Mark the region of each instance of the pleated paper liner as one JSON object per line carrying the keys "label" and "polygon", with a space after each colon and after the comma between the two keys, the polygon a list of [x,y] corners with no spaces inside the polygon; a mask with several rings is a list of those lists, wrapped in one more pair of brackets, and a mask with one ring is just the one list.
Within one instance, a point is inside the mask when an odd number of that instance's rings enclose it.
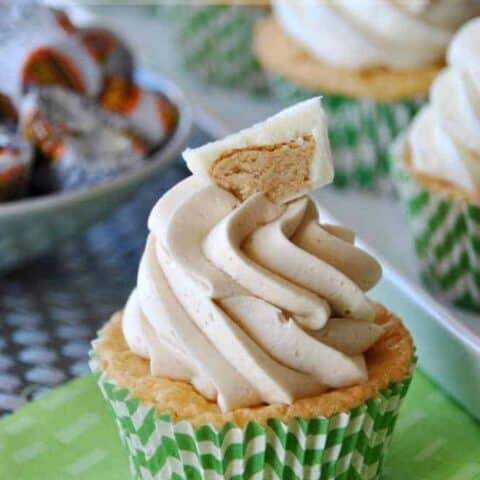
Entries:
{"label": "pleated paper liner", "polygon": [[249,479],[336,480],[367,480],[379,478],[386,453],[388,449],[400,407],[409,387],[416,360],[414,358],[410,374],[400,382],[392,385],[364,404],[345,413],[338,413],[328,417],[318,417],[309,419],[297,418],[286,423],[274,418],[268,420],[266,427],[252,421],[242,429],[229,422],[219,429],[207,424],[195,429],[188,421],[173,422],[169,415],[159,415],[152,406],[144,405],[125,388],[120,387],[100,369],[96,357],[94,341],[90,365],[93,372],[97,374],[99,387],[109,405],[128,453],[133,476],[137,479],[183,479],[192,480],[220,479],[239,480]]}
{"label": "pleated paper liner", "polygon": [[268,85],[261,69],[251,50],[252,32],[255,22],[268,11],[267,7],[242,5],[171,5],[167,3],[163,9],[167,12],[170,24],[174,32],[177,50],[186,69],[194,73],[205,81],[215,83],[229,87],[238,87],[258,92],[264,92]]}
{"label": "pleated paper liner", "polygon": [[480,206],[461,199],[454,199],[445,192],[431,191],[420,185],[408,171],[404,162],[405,137],[398,139],[391,151],[392,174],[414,238],[416,252],[421,264],[421,276],[426,286],[459,307],[480,311]]}
{"label": "pleated paper liner", "polygon": [[[425,100],[421,99],[382,103],[369,100],[359,100],[354,98],[338,95],[323,95],[322,104],[328,116],[329,126],[329,134],[335,169],[335,175],[334,184],[339,187],[352,186],[368,190],[385,191],[390,192],[394,189],[389,174],[388,150],[392,142],[404,128],[408,126],[410,122]],[[296,86],[275,75],[268,75],[270,88],[274,95],[287,104],[292,104],[322,94]]]}

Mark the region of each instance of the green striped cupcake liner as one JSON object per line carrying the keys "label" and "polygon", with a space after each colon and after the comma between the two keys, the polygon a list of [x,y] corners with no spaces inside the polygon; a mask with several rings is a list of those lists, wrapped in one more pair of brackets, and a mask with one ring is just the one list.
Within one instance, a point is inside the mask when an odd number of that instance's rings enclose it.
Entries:
{"label": "green striped cupcake liner", "polygon": [[[251,420],[243,429],[231,423],[226,423],[220,430],[209,424],[194,429],[188,421],[174,422],[168,414],[159,415],[154,407],[143,404],[101,371],[96,358],[94,341],[90,365],[93,372],[97,374],[99,387],[108,403],[127,451],[134,479],[208,480],[213,479],[244,480],[249,479],[330,480],[364,480],[379,479],[402,401],[406,394],[411,381],[411,375],[389,387],[363,405],[344,413],[338,413],[328,417],[319,417],[308,419],[296,418],[286,423],[274,418],[270,419],[265,427]],[[415,366],[415,360],[412,365],[412,374]]]}
{"label": "green striped cupcake liner", "polygon": [[446,193],[428,190],[419,184],[407,170],[403,161],[405,141],[403,137],[395,143],[391,153],[392,175],[405,210],[407,219],[414,237],[415,249],[421,265],[421,276],[426,286],[457,306],[480,312],[480,205],[470,203],[461,199],[453,199]]}
{"label": "green striped cupcake liner", "polygon": [[[385,103],[376,102],[368,99],[361,100],[339,95],[323,95],[322,104],[328,116],[329,124],[329,135],[335,169],[334,184],[339,187],[352,186],[367,190],[386,191],[391,192],[393,187],[389,174],[388,152],[392,142],[409,124],[415,114],[425,102],[424,98]],[[291,84],[279,76],[268,75],[271,92],[286,104],[292,104],[320,94]]]}
{"label": "green striped cupcake liner", "polygon": [[259,92],[265,91],[267,83],[263,73],[251,50],[253,26],[258,19],[265,15],[268,10],[264,7],[259,7],[240,5],[167,5],[163,8],[168,11],[169,23],[173,29],[177,48],[180,55],[185,69],[194,73],[205,81],[229,87],[238,87]]}

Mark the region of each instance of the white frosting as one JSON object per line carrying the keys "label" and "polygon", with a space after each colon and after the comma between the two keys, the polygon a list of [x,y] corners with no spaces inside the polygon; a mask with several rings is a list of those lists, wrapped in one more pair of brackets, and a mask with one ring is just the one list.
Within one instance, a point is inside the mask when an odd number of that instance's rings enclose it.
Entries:
{"label": "white frosting", "polygon": [[273,0],[274,13],[285,31],[314,56],[320,60],[339,67],[353,70],[381,66],[397,69],[412,69],[441,60],[450,39],[455,30],[463,22],[480,11],[478,4],[469,0],[454,1],[450,0],[424,1],[382,0],[338,0],[327,2],[323,0]]}
{"label": "white frosting", "polygon": [[383,330],[373,323],[374,311],[364,292],[378,281],[381,271],[377,261],[353,246],[353,234],[345,229],[320,225],[314,204],[304,197],[285,205],[273,204],[262,194],[256,194],[241,203],[230,194],[193,175],[177,185],[161,198],[152,211],[149,221],[150,233],[139,270],[137,285],[124,310],[123,333],[131,350],[150,360],[152,374],[190,382],[206,399],[215,400],[223,411],[266,403],[291,403],[297,399],[318,394],[326,389],[352,385],[366,380],[368,376],[363,353],[378,340]]}
{"label": "white frosting", "polygon": [[412,163],[415,170],[433,177],[446,180],[471,193],[479,192],[480,186],[480,105],[480,19],[474,19],[463,26],[455,36],[448,50],[448,67],[435,79],[430,92],[430,102],[418,115],[412,125],[409,135]]}

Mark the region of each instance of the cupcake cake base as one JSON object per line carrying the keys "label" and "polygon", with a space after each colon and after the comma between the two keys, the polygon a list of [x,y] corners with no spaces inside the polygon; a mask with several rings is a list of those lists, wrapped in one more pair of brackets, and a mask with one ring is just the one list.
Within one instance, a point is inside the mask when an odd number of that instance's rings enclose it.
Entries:
{"label": "cupcake cake base", "polygon": [[325,393],[318,397],[302,399],[290,405],[275,405],[240,409],[222,414],[216,404],[206,400],[189,384],[150,375],[149,363],[130,351],[123,337],[121,326],[122,314],[115,314],[95,340],[91,363],[92,370],[98,374],[101,391],[110,405],[122,438],[127,448],[133,472],[136,478],[181,479],[227,478],[358,479],[375,479],[379,477],[401,402],[409,387],[414,359],[414,350],[411,337],[398,318],[379,306],[376,322],[385,326],[385,334],[366,355],[370,379],[362,384]]}

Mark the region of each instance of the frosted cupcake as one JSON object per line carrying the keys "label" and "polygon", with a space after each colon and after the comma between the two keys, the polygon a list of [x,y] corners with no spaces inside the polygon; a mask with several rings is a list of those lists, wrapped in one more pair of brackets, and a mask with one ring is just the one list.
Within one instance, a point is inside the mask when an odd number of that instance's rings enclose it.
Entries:
{"label": "frosted cupcake", "polygon": [[378,478],[402,400],[409,386],[414,352],[411,338],[397,317],[369,300],[365,293],[379,281],[382,269],[373,257],[354,246],[354,233],[347,229],[322,223],[308,192],[331,181],[333,174],[324,115],[317,98],[287,109],[257,126],[183,154],[193,174],[160,198],[149,217],[149,233],[136,284],[124,310],[111,318],[94,344],[92,367],[99,375],[100,389],[111,406],[129,455],[135,478],[288,478],[303,479]]}
{"label": "frosted cupcake", "polygon": [[448,51],[448,66],[435,80],[430,91],[430,103],[424,107],[415,119],[406,136],[399,139],[393,151],[394,176],[414,234],[416,250],[421,260],[424,280],[434,289],[442,292],[455,303],[461,306],[480,310],[480,99],[480,19],[476,18],[463,26],[453,39]]}
{"label": "frosted cupcake", "polygon": [[207,82],[214,83],[229,87],[238,87],[253,91],[260,92],[266,89],[266,81],[257,61],[251,51],[252,35],[254,24],[268,12],[268,0],[212,2],[201,0],[185,5],[166,6],[168,17],[175,36],[176,47],[185,68]]}
{"label": "frosted cupcake", "polygon": [[468,18],[479,12],[479,5],[467,0],[456,2],[441,0],[434,2],[405,2],[390,0],[369,0],[358,2],[347,0],[328,2],[320,0],[273,0],[274,15],[258,23],[254,39],[254,52],[269,75],[273,91],[288,103],[319,94],[324,95],[324,105],[329,115],[330,125],[330,139],[333,150],[337,185],[353,185],[369,188],[388,185],[388,171],[387,150],[393,138],[407,125],[422,103],[432,81],[443,65],[445,48],[456,28]]}

